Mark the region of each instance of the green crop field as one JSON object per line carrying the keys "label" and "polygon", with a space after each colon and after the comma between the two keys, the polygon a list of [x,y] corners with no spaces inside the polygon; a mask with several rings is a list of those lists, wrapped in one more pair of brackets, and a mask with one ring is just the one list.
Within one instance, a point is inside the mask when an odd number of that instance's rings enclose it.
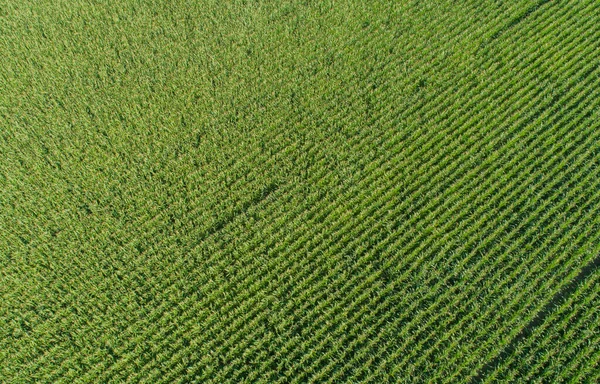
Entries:
{"label": "green crop field", "polygon": [[441,1],[341,0],[4,0],[0,2],[0,383],[243,383],[388,383],[600,382],[600,2],[596,0]]}

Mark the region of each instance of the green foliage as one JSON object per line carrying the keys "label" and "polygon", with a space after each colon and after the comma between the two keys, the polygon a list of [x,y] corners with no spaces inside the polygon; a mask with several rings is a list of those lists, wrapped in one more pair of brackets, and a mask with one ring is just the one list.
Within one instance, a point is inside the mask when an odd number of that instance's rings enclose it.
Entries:
{"label": "green foliage", "polygon": [[9,1],[0,8],[0,382],[294,382],[596,382],[600,380],[600,272],[600,6],[594,1],[312,1],[105,0]]}

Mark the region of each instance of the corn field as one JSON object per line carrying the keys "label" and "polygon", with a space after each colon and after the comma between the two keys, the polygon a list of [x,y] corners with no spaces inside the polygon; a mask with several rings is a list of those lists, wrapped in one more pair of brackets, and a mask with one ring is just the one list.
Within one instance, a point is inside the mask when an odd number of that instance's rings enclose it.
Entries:
{"label": "corn field", "polygon": [[6,0],[0,6],[0,383],[323,383],[327,382],[370,383],[592,383],[600,381],[600,3],[595,0],[442,1],[268,0]]}

